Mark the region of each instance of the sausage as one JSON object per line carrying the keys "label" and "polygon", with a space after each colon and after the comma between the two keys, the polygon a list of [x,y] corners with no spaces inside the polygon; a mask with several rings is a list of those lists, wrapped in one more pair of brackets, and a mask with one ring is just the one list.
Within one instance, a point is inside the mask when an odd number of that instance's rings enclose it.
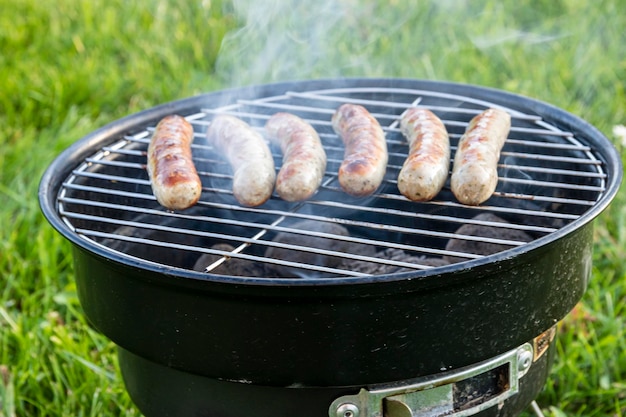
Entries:
{"label": "sausage", "polygon": [[366,196],[372,194],[381,184],[385,174],[388,157],[387,145],[384,133],[377,120],[363,106],[351,104],[344,104],[337,109],[332,118],[332,125],[334,130],[342,139],[345,145],[344,158],[338,173],[339,182],[343,190],[347,193],[354,196]]}
{"label": "sausage", "polygon": [[490,108],[473,118],[470,122],[465,133],[460,139],[454,160],[451,181],[451,190],[460,203],[470,205],[478,205],[490,198],[495,190],[498,181],[497,166],[501,151],[510,129],[511,117],[507,112],[499,109]]}
{"label": "sausage", "polygon": [[153,193],[161,205],[172,210],[183,210],[196,204],[200,197],[203,188],[192,159],[191,144],[194,132],[193,127],[184,117],[177,115],[170,115],[165,117],[159,122],[148,146],[147,159],[147,169],[150,179]]}
{"label": "sausage", "polygon": [[299,117],[292,114],[282,112],[274,114],[267,122],[265,128],[270,140],[281,148],[283,155],[283,163],[276,180],[276,191],[281,198],[287,201],[302,201],[311,197],[319,187],[323,178],[326,167],[327,160],[325,151],[321,143],[319,136],[313,127]]}
{"label": "sausage", "polygon": [[233,116],[225,115],[218,115],[213,120],[207,130],[207,139],[216,149],[224,155],[229,162],[233,170],[233,183],[232,187],[234,196],[241,205],[252,207],[258,206],[266,202],[271,196],[274,186],[276,175],[274,161],[270,150],[262,136],[245,122]]}
{"label": "sausage", "polygon": [[409,143],[409,153],[398,176],[398,190],[411,201],[427,201],[433,199],[443,187],[448,176],[450,165],[450,147],[448,134],[444,125],[436,115],[427,109],[413,107],[407,110],[402,116],[400,122],[400,128]]}

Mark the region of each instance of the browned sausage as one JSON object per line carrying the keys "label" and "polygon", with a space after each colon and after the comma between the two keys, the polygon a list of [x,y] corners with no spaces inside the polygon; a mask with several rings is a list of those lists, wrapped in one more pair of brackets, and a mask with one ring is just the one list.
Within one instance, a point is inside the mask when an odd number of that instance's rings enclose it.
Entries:
{"label": "browned sausage", "polygon": [[327,158],[318,134],[310,124],[295,115],[281,112],[273,115],[267,122],[265,128],[270,140],[280,146],[283,154],[283,163],[276,180],[276,190],[280,197],[287,201],[301,201],[310,198],[316,191],[320,185],[326,168]]}
{"label": "browned sausage", "polygon": [[455,155],[451,180],[451,189],[455,196],[461,203],[469,205],[478,205],[490,198],[495,190],[498,181],[497,166],[501,151],[510,129],[511,117],[505,110],[491,108],[476,116],[470,122],[465,133],[461,138]]}
{"label": "browned sausage", "polygon": [[147,156],[147,168],[153,192],[159,203],[170,210],[182,210],[196,204],[200,197],[203,188],[192,159],[191,145],[194,131],[192,126],[183,116],[171,115],[162,119],[158,124],[149,144]]}
{"label": "browned sausage", "polygon": [[388,155],[385,135],[377,120],[362,106],[351,104],[344,104],[337,109],[332,118],[332,124],[335,131],[342,139],[345,146],[344,159],[339,169],[338,177],[340,185],[346,193],[356,196],[366,196],[372,194],[380,185],[385,175]]}
{"label": "browned sausage", "polygon": [[435,197],[443,187],[448,176],[450,165],[450,149],[448,133],[444,125],[438,117],[428,109],[414,107],[407,110],[403,115],[400,122],[401,131],[406,137],[409,144],[409,153],[398,176],[398,190],[411,201],[428,201]]}
{"label": "browned sausage", "polygon": [[242,120],[230,115],[218,115],[212,121],[207,131],[207,139],[216,149],[224,155],[231,165],[233,170],[233,193],[238,202],[243,205],[252,207],[260,205],[266,202],[272,194],[276,175],[274,161],[270,150],[260,133],[255,130]]}

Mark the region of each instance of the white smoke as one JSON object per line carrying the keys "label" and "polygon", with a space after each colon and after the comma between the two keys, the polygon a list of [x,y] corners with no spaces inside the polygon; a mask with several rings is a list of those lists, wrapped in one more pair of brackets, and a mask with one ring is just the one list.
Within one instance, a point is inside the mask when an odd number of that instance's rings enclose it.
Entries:
{"label": "white smoke", "polygon": [[360,68],[371,58],[370,48],[380,33],[390,34],[402,25],[402,21],[386,21],[378,16],[377,6],[356,0],[320,1],[279,0],[261,1],[249,0],[233,0],[235,15],[243,23],[241,28],[225,35],[216,65],[217,72],[227,85],[237,86],[268,82],[321,77],[334,78],[360,74]]}

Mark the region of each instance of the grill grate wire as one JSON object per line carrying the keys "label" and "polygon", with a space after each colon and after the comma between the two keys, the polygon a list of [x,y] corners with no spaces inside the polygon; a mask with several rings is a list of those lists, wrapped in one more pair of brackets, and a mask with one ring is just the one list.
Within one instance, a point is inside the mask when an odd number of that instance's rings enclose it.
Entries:
{"label": "grill grate wire", "polygon": [[[209,272],[231,258],[298,269],[308,274],[329,274],[337,276],[365,276],[370,274],[353,270],[269,257],[264,254],[268,248],[285,249],[414,270],[428,269],[434,266],[419,261],[420,257],[453,257],[462,260],[478,259],[485,255],[446,249],[446,243],[452,239],[498,245],[504,250],[524,245],[528,241],[506,238],[506,231],[524,232],[535,239],[554,232],[583,215],[604,194],[606,177],[602,163],[580,139],[533,114],[528,114],[484,100],[433,91],[389,88],[354,87],[301,92],[292,92],[249,100],[239,100],[212,108],[199,108],[197,112],[185,115],[194,127],[193,155],[203,186],[202,199],[193,209],[173,213],[159,206],[151,192],[145,165],[146,151],[154,126],[146,126],[141,132],[125,135],[116,142],[101,148],[74,170],[64,183],[58,197],[58,210],[66,224],[76,233],[110,251],[120,252],[124,256],[136,256],[124,247],[164,248],[187,253],[216,255],[219,259],[206,267]],[[265,121],[277,111],[293,112],[311,123],[320,135],[328,156],[328,166],[320,191],[307,202],[286,203],[274,195],[268,203],[256,208],[241,207],[235,201],[230,188],[231,173],[226,163],[205,141],[204,133],[216,114],[227,113],[244,119],[262,133]],[[471,118],[490,106],[504,108],[512,115],[512,127],[498,165],[500,180],[495,195],[482,206],[470,207],[457,203],[449,189],[449,181],[435,200],[425,203],[410,202],[398,193],[395,180],[409,149],[397,126],[401,113],[415,104],[429,108],[441,118],[450,133],[453,160],[457,142]],[[330,119],[336,107],[345,102],[365,105],[378,120],[386,133],[390,157],[384,183],[374,196],[356,200],[342,192],[335,177],[343,154],[342,142],[332,130]],[[306,245],[307,238],[318,238],[378,248],[377,254],[365,255]],[[297,222],[303,220],[340,225],[351,231],[348,235],[301,229]],[[503,237],[483,237],[458,232],[462,225],[496,228],[503,231]],[[418,257],[408,261],[380,257],[380,250],[398,250]],[[302,244],[280,243],[274,239],[280,232],[303,236]],[[175,260],[147,259],[141,257],[143,261],[186,268]],[[503,218],[506,222],[475,219],[480,213],[491,213]],[[235,249],[228,251],[211,248],[211,242],[229,242]],[[276,168],[280,168],[282,156],[279,149],[272,147]]]}

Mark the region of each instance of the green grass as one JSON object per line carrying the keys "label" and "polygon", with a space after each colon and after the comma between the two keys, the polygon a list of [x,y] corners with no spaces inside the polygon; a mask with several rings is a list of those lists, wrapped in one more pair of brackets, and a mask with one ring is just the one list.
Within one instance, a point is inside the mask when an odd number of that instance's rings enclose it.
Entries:
{"label": "green grass", "polygon": [[[626,14],[623,0],[578,1],[528,0],[465,2],[451,0],[407,2],[397,0],[377,1],[304,2],[192,1],[0,0],[0,276],[0,416],[139,416],[126,393],[116,366],[115,346],[87,325],[77,300],[69,245],[44,221],[37,204],[38,179],[55,156],[80,137],[110,121],[157,104],[228,86],[292,79],[352,76],[380,76],[438,79],[496,87],[547,101],[585,118],[621,146],[610,131],[615,124],[626,124]],[[622,190],[608,210],[596,222],[596,247],[591,284],[577,310],[565,319],[558,336],[558,356],[549,380],[538,400],[547,416],[626,416],[626,269],[626,194]],[[222,39],[227,48],[217,56]]]}

